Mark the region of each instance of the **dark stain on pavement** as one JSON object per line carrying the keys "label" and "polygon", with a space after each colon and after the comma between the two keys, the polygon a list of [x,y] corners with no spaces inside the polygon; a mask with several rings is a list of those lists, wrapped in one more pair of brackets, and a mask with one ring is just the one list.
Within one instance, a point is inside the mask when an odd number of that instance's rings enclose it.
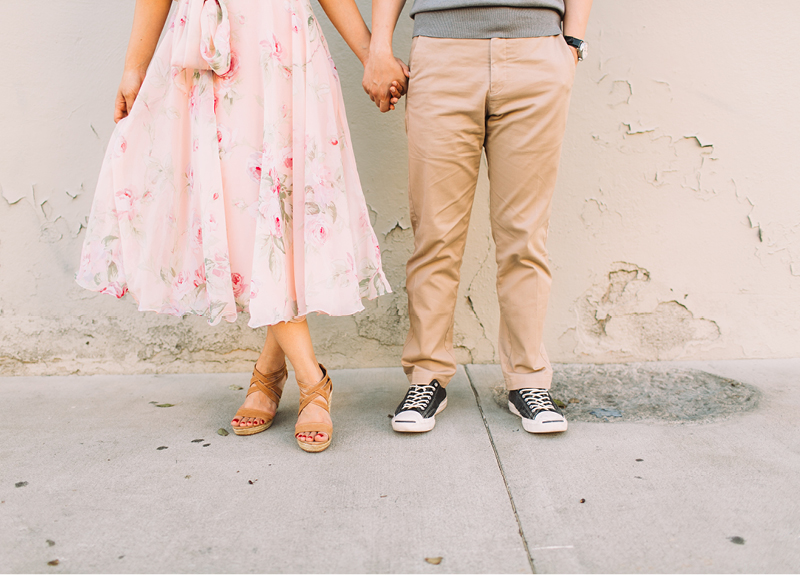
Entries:
{"label": "dark stain on pavement", "polygon": [[[569,420],[600,423],[627,421],[695,422],[699,423],[712,421],[756,408],[762,394],[751,385],[699,370],[654,363],[632,363],[628,364],[557,364],[553,366],[554,372],[552,390],[554,396],[569,398],[567,403],[557,402]],[[501,381],[492,389],[495,402],[503,409],[507,409],[507,393]]]}

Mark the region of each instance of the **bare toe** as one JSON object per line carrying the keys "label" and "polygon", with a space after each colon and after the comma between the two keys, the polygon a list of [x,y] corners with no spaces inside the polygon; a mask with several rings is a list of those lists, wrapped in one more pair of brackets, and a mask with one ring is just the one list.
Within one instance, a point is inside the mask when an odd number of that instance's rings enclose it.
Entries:
{"label": "bare toe", "polygon": [[315,441],[319,442],[323,442],[327,441],[328,437],[326,433],[317,433],[315,436]]}

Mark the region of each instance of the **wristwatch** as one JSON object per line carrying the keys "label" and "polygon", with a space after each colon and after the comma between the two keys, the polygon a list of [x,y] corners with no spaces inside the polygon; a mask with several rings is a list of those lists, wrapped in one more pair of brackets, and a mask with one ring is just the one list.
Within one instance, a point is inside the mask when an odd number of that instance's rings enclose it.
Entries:
{"label": "wristwatch", "polygon": [[564,38],[568,45],[577,49],[578,56],[578,60],[581,61],[587,57],[588,53],[588,44],[584,40],[570,36],[565,35]]}

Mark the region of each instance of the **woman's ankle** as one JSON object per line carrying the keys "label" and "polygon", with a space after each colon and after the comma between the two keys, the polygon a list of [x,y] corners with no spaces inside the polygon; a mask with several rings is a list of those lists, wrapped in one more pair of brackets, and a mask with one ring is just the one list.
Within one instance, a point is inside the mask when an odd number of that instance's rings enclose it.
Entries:
{"label": "woman's ankle", "polygon": [[255,367],[260,373],[265,374],[271,373],[282,369],[285,364],[285,357],[268,357],[260,356],[256,362]]}
{"label": "woman's ankle", "polygon": [[314,384],[322,380],[324,376],[324,374],[318,363],[300,367],[294,365],[296,380],[305,384]]}

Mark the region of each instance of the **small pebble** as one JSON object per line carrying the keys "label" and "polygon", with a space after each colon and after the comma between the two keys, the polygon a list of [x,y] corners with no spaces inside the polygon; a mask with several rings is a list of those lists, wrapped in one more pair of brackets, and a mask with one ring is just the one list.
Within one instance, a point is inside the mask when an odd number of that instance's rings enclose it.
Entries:
{"label": "small pebble", "polygon": [[428,557],[430,558],[425,558],[425,561],[429,563],[429,564],[438,565],[442,562],[443,557]]}
{"label": "small pebble", "polygon": [[207,443],[203,445],[203,447],[207,447],[211,445],[210,443]]}
{"label": "small pebble", "polygon": [[580,498],[580,503],[585,503],[586,500],[583,498],[581,500]]}
{"label": "small pebble", "polygon": [[634,461],[641,462],[644,460],[640,458],[638,458]]}
{"label": "small pebble", "polygon": [[159,450],[163,450],[169,448],[166,446],[160,446],[156,449]]}
{"label": "small pebble", "polygon": [[734,536],[729,538],[730,541],[735,544],[740,545],[744,545],[745,541],[742,537],[738,536]]}
{"label": "small pebble", "polygon": [[194,443],[200,443],[204,441],[204,439],[195,439],[190,442]]}
{"label": "small pebble", "polygon": [[26,481],[21,481],[23,482],[19,482],[15,483],[15,488],[20,488],[28,485],[28,482]]}
{"label": "small pebble", "polygon": [[229,388],[231,390],[238,391],[243,389],[243,387],[236,385],[230,385]]}
{"label": "small pebble", "polygon": [[221,428],[217,430],[217,434],[221,436],[227,436],[229,435],[228,431],[223,428]]}
{"label": "small pebble", "polygon": [[46,541],[47,545],[51,547],[55,545],[55,542],[52,540],[47,539]]}
{"label": "small pebble", "polygon": [[55,560],[48,561],[47,565],[48,564],[50,566],[55,566],[59,565],[59,560],[57,559],[53,559]]}

